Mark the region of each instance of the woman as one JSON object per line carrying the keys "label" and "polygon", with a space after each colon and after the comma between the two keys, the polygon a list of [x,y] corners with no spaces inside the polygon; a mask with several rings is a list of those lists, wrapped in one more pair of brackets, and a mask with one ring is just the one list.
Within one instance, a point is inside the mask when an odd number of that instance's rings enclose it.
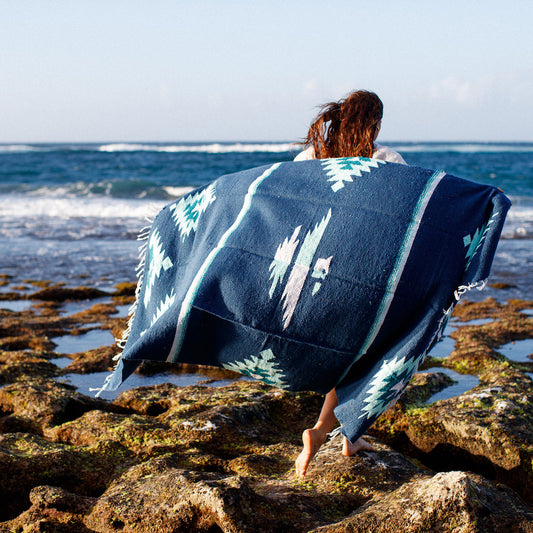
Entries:
{"label": "woman", "polygon": [[[383,105],[379,97],[373,92],[361,90],[352,93],[343,100],[323,105],[321,111],[310,126],[304,145],[306,149],[295,157],[295,161],[358,156],[377,159],[397,163],[406,164],[402,156],[388,147],[380,145],[375,142],[380,130],[383,113]],[[303,448],[295,463],[297,475],[303,478],[310,462],[337,423],[338,423],[333,411],[338,404],[335,388],[327,394],[318,420],[314,427],[304,431],[302,436]],[[353,444],[344,436],[342,454],[349,456],[360,450],[373,450],[372,446],[361,438]]]}
{"label": "woman", "polygon": [[307,148],[296,157],[295,161],[315,159],[362,156],[397,163],[407,164],[401,155],[389,148],[375,143],[377,137],[380,130],[383,113],[383,105],[379,97],[373,92],[361,90],[352,93],[343,100],[323,105],[321,111],[310,126],[306,139],[302,144]]}

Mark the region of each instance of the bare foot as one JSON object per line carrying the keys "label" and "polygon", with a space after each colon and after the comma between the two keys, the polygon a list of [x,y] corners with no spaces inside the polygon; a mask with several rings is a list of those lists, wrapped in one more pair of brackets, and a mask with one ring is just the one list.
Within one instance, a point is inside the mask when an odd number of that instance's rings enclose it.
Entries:
{"label": "bare foot", "polygon": [[349,456],[353,455],[359,451],[363,450],[370,451],[375,451],[374,447],[362,438],[358,439],[353,445],[345,436],[343,440],[343,444],[342,455]]}
{"label": "bare foot", "polygon": [[307,429],[302,433],[303,449],[299,455],[295,462],[296,472],[299,477],[304,477],[308,466],[310,462],[327,439],[327,435],[318,429]]}

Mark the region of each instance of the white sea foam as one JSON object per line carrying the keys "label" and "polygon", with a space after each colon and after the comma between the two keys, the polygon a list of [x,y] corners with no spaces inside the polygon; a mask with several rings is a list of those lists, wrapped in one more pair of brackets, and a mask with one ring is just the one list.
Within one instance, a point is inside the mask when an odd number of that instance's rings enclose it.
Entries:
{"label": "white sea foam", "polygon": [[180,187],[164,186],[163,189],[169,196],[176,198],[178,198],[186,194],[194,189],[193,187]]}
{"label": "white sea foam", "polygon": [[[36,198],[60,198],[64,199],[87,198],[92,198],[113,197],[113,191],[114,183],[105,181],[93,183],[81,182],[82,181],[61,186],[57,185],[43,185],[34,189],[27,189],[25,193],[32,202]],[[150,195],[151,197],[155,194],[158,199],[166,195],[170,196],[169,200],[173,198],[178,198],[194,189],[194,187],[188,186],[152,186],[147,189],[140,185],[134,190],[135,182],[132,182],[131,191],[124,188],[120,191],[124,195],[129,193],[131,198],[143,199]],[[0,206],[2,201],[0,197]]]}
{"label": "white sea foam", "polygon": [[8,145],[0,145],[0,153],[19,153],[37,151],[41,151],[40,148],[25,144],[12,144]]}
{"label": "white sea foam", "polygon": [[150,144],[118,143],[101,145],[98,150],[104,152],[148,151],[173,153],[184,152],[223,153],[230,153],[241,152],[245,153],[262,152],[267,152],[278,153],[290,151],[298,151],[298,146],[292,143],[240,143],[224,144],[220,143],[200,144],[180,144],[172,145]]}
{"label": "white sea foam", "polygon": [[52,198],[60,198],[65,199],[69,198],[89,197],[93,195],[92,191],[94,187],[99,187],[99,192],[98,197],[105,196],[109,196],[111,191],[112,186],[112,182],[104,183],[90,183],[79,182],[61,186],[56,185],[48,186],[45,185],[28,191],[27,193],[30,199],[41,197]]}
{"label": "white sea foam", "polygon": [[518,197],[511,197],[513,204],[507,215],[505,224],[502,233],[502,238],[509,239],[533,239],[533,204],[529,200]]}
{"label": "white sea foam", "polygon": [[517,204],[519,205],[514,204],[511,208],[507,215],[507,219],[513,221],[527,221],[533,223],[533,205],[523,205]]}
{"label": "white sea foam", "polygon": [[[296,152],[302,148],[297,143],[279,142],[254,143],[249,142],[219,143],[221,142],[203,143],[132,143],[124,142],[100,144],[96,143],[48,144],[33,145],[26,143],[0,144],[0,154],[31,152],[49,152],[66,150],[71,151],[129,152],[139,151],[152,152],[181,153],[193,152],[208,153],[240,153],[269,152],[273,153]],[[516,153],[533,153],[533,143],[493,143],[475,142],[469,143],[439,142],[421,142],[417,143],[385,142],[401,153],[426,152],[488,153],[501,153],[505,152]]]}
{"label": "white sea foam", "polygon": [[267,152],[271,153],[296,152],[300,150],[300,144],[284,142],[274,142],[256,143],[244,142],[224,143],[220,142],[206,143],[131,143],[126,142],[122,143],[113,143],[99,144],[95,143],[65,144],[42,144],[38,145],[24,144],[0,144],[0,154],[32,152],[77,151],[94,151],[114,153],[119,152],[133,152],[137,151],[167,153],[244,153]]}
{"label": "white sea foam", "polygon": [[401,153],[426,152],[446,152],[469,153],[501,153],[505,152],[520,153],[533,153],[533,144],[529,143],[519,144],[511,143],[507,144],[503,143],[426,143],[422,142],[410,144],[391,143],[395,150]]}
{"label": "white sea foam", "polygon": [[[123,219],[125,218],[140,219],[153,215],[154,209],[160,209],[173,198],[177,198],[191,191],[193,187],[179,186],[165,186],[161,188],[172,198],[168,199],[138,198],[118,198],[107,195],[80,195],[80,190],[73,194],[72,188],[42,188],[34,191],[30,194],[16,194],[0,195],[0,220],[45,217],[61,219],[80,218]],[[533,204],[530,199],[521,197],[511,197],[513,205],[507,216],[503,232],[503,238],[533,238]]]}
{"label": "white sea foam", "polygon": [[142,219],[153,214],[154,209],[161,209],[168,201],[153,201],[138,199],[120,199],[108,197],[74,197],[70,198],[53,196],[37,197],[22,195],[11,195],[7,196],[0,196],[0,219],[15,219],[45,217],[60,219],[93,218],[118,219],[130,218],[135,219]]}

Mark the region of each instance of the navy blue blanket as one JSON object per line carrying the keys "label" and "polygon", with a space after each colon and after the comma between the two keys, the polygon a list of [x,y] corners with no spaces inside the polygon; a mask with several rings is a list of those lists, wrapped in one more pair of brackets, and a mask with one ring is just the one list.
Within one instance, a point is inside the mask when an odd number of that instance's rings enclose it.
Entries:
{"label": "navy blue blanket", "polygon": [[462,291],[482,284],[489,271],[510,201],[496,188],[466,181],[440,172],[364,158],[347,158],[281,163],[224,176],[165,207],[155,219],[150,230],[138,288],[136,308],[116,371],[106,380],[103,390],[115,390],[145,360],[152,360],[222,366],[292,391],[309,390],[325,393],[336,387],[339,404],[335,412],[344,433],[353,443],[391,403],[397,399],[423,359],[437,339]]}

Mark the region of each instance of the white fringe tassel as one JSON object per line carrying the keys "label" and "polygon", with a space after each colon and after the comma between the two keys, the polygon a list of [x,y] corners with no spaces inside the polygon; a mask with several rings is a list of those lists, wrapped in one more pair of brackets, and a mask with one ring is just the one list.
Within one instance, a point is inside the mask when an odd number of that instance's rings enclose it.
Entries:
{"label": "white fringe tassel", "polygon": [[[439,321],[436,330],[425,351],[419,356],[420,360],[419,365],[423,361],[429,351],[429,347],[433,347],[435,343],[439,341],[445,328],[445,325],[451,316],[456,305],[464,294],[472,289],[483,290],[487,284],[488,278],[477,282],[459,286],[454,292],[455,300],[448,309],[443,310],[443,314]],[[341,432],[341,426],[339,426],[326,435],[331,439],[337,437]]]}
{"label": "white fringe tassel", "polygon": [[343,426],[339,426],[334,429],[331,432],[327,433],[327,436],[330,440],[333,439],[338,436],[341,435],[341,427]]}
{"label": "white fringe tassel", "polygon": [[484,289],[487,283],[488,279],[486,279],[464,285],[459,286],[454,293],[457,302],[460,300],[463,294],[475,288],[480,291]]}
{"label": "white fringe tassel", "polygon": [[[113,357],[113,361],[117,362],[115,370],[123,354],[124,348],[132,328],[139,297],[144,279],[143,275],[145,264],[146,251],[148,246],[148,240],[151,229],[151,225],[142,228],[138,233],[137,240],[142,242],[139,248],[139,262],[135,270],[137,279],[137,284],[135,292],[135,299],[130,308],[128,313],[129,317],[126,329],[124,331],[121,338],[116,338],[115,342],[122,351]],[[89,391],[96,392],[95,397],[99,397],[104,390],[111,379],[112,373],[105,379],[103,386],[99,388],[90,388]],[[145,218],[153,225],[153,219],[158,212],[154,212],[154,217],[149,218]],[[151,206],[152,209],[159,209],[155,206]]]}

